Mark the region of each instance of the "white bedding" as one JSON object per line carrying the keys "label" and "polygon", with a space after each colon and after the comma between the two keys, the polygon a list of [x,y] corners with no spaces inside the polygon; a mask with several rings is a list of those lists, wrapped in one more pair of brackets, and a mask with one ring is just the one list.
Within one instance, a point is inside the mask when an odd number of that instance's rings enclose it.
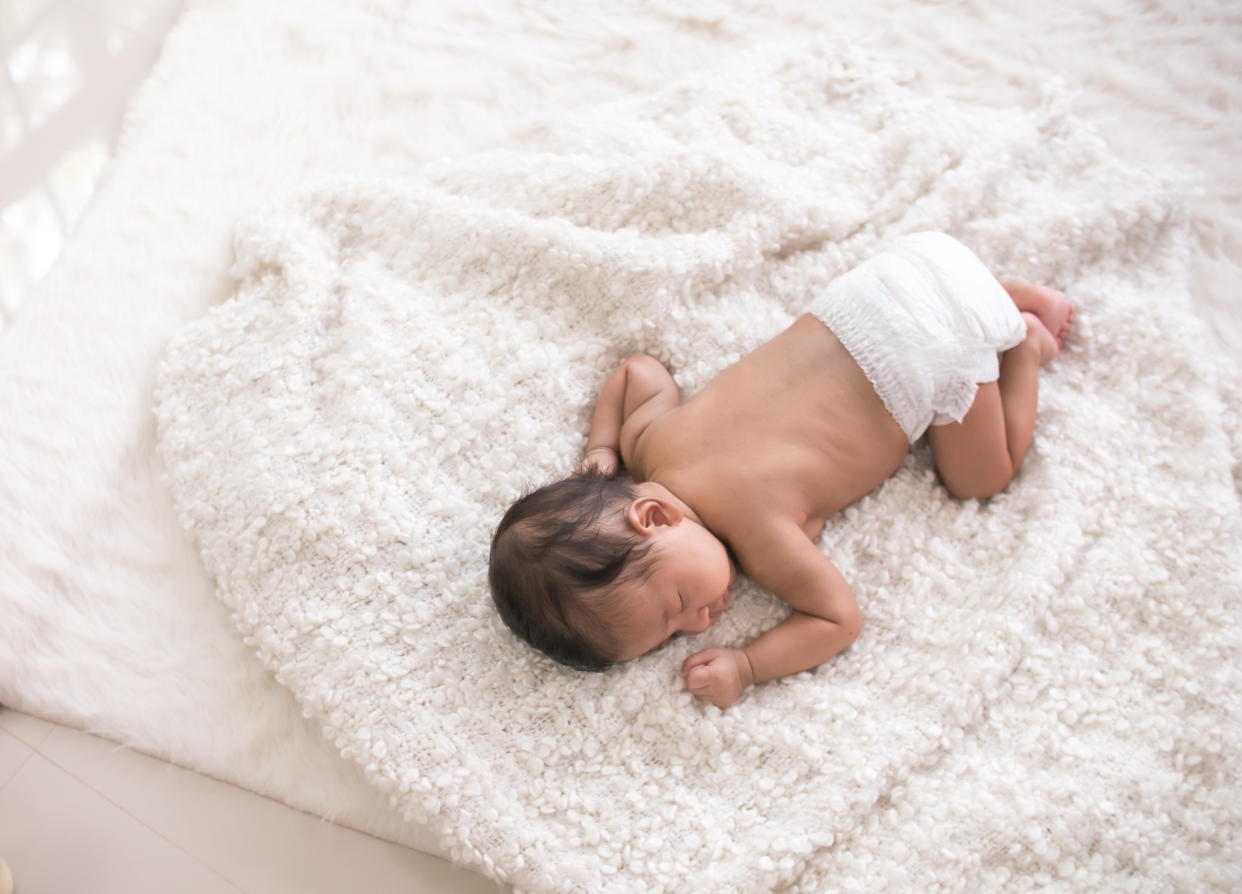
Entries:
{"label": "white bedding", "polygon": [[[1052,8],[974,9],[953,4],[806,5],[679,4],[671,8],[550,4],[548,9],[488,3],[404,12],[395,4],[291,6],[273,3],[195,5],[169,38],[164,57],[136,102],[112,173],[40,298],[0,335],[0,595],[0,701],[104,735],[414,846],[437,849],[438,835],[402,822],[351,763],[340,759],[234,632],[174,514],[155,456],[151,393],[155,365],[172,333],[229,294],[232,227],[277,192],[331,174],[407,175],[422,161],[504,143],[517,123],[653,88],[767,38],[821,33],[854,40],[903,61],[920,85],[978,103],[1040,105],[1044,80],[1058,74],[1078,93],[1077,111],[1097,121],[1117,152],[1134,160],[1187,160],[1204,170],[1207,190],[1188,201],[1191,241],[1190,300],[1209,332],[1179,308],[1177,340],[1200,339],[1199,363],[1215,372],[1224,403],[1191,407],[1223,451],[1194,496],[1235,527],[1238,443],[1238,368],[1216,347],[1242,348],[1235,284],[1242,258],[1234,155],[1240,143],[1239,14],[1227,3],[1157,8],[1113,2]],[[991,794],[974,835],[962,834],[959,849],[998,827],[1023,796],[1005,788],[1004,711],[944,752],[945,766]],[[917,821],[932,821],[943,796],[933,776],[913,776],[900,794]],[[1039,699],[1063,699],[1068,716],[1081,716],[1076,691],[1054,693],[1039,685],[1037,664],[1008,679]],[[1085,737],[1079,759],[1111,767],[1102,743]],[[1163,532],[1174,543],[1199,533],[1192,515]],[[1175,567],[1171,587],[1195,580]],[[1208,592],[1190,587],[1187,604]],[[1144,296],[1130,294],[1136,314]]]}

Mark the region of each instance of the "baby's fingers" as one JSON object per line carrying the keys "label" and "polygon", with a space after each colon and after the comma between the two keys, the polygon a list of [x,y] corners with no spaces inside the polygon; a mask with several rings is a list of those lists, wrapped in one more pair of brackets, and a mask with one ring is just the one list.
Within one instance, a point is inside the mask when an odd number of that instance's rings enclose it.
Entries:
{"label": "baby's fingers", "polygon": [[718,683],[717,676],[710,667],[699,667],[691,670],[687,677],[687,689],[697,697],[713,701],[715,696]]}
{"label": "baby's fingers", "polygon": [[720,665],[711,663],[692,669],[687,678],[687,688],[697,699],[708,702],[719,708],[728,708],[736,701],[739,693],[732,689],[722,675]]}
{"label": "baby's fingers", "polygon": [[593,448],[579,464],[576,474],[583,475],[595,474],[605,477],[612,477],[617,473],[619,465],[618,456],[615,450],[608,448]]}
{"label": "baby's fingers", "polygon": [[693,668],[709,663],[717,656],[720,650],[716,649],[709,649],[694,654],[690,656],[684,661],[680,671],[680,676],[685,678]]}

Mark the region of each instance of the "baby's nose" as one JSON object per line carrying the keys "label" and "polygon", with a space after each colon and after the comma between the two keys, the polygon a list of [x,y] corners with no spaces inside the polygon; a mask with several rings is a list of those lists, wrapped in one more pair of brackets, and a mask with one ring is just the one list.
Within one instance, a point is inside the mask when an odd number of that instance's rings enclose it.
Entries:
{"label": "baby's nose", "polygon": [[696,634],[705,630],[711,625],[712,621],[709,608],[705,606],[699,609],[692,617],[685,627],[685,632]]}

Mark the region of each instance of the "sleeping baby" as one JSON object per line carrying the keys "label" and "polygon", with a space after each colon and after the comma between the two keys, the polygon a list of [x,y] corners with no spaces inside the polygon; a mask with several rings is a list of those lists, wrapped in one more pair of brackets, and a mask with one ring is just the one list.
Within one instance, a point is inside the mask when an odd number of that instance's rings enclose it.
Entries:
{"label": "sleeping baby", "polygon": [[926,432],[939,475],[950,492],[960,498],[984,498],[1000,492],[1016,474],[1031,439],[1036,416],[1039,368],[1059,352],[1074,313],[1067,297],[1051,289],[1019,282],[999,283],[968,248],[943,233],[920,233],[901,238],[888,249],[833,281],[791,326],[724,371],[684,404],[667,369],[650,356],[632,356],[606,379],[592,418],[586,454],[575,475],[525,495],[504,514],[492,541],[489,578],[495,605],[506,624],[525,641],[564,664],[593,671],[643,655],[677,635],[701,633],[726,610],[738,571],[789,604],[792,614],[742,648],[707,649],[687,658],[680,670],[692,694],[725,709],[753,684],[813,668],[852,644],[863,624],[854,593],[832,562],[813,543],[828,517],[861,498],[896,470],[914,442]]}

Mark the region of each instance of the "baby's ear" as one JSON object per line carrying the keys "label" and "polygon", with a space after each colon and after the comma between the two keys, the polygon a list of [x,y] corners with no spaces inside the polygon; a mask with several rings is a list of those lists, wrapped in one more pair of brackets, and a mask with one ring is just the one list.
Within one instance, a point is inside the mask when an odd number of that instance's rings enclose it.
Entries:
{"label": "baby's ear", "polygon": [[669,502],[653,496],[641,496],[632,501],[627,511],[627,519],[633,529],[647,537],[661,527],[677,525],[682,517],[682,513]]}

